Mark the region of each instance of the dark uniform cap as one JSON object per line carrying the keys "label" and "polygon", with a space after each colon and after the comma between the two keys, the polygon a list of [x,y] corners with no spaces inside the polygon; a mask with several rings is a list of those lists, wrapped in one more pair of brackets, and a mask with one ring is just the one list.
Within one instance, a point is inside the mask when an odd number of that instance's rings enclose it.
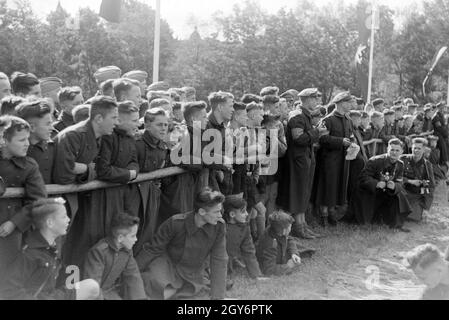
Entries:
{"label": "dark uniform cap", "polygon": [[393,105],[394,103],[394,106],[398,106],[402,105],[402,100],[399,99],[399,100],[394,101]]}
{"label": "dark uniform cap", "polygon": [[356,103],[359,105],[364,105],[365,103],[363,99],[361,98],[357,98],[356,96]]}
{"label": "dark uniform cap", "polygon": [[138,70],[133,70],[123,75],[123,78],[132,79],[132,80],[136,80],[142,83],[143,82],[148,78],[148,73],[144,71]]}
{"label": "dark uniform cap", "polygon": [[163,81],[161,81],[152,84],[148,86],[148,91],[168,91],[170,88],[169,84]]}
{"label": "dark uniform cap", "polygon": [[256,109],[262,110],[264,108],[261,105],[255,102],[252,102],[248,104],[246,108],[247,112],[249,112]]}
{"label": "dark uniform cap", "polygon": [[240,110],[246,110],[246,104],[245,104],[241,102],[234,102],[233,108],[235,108],[233,109],[237,111]]}
{"label": "dark uniform cap", "polygon": [[39,80],[42,94],[44,95],[45,94],[53,91],[58,90],[62,87],[62,80],[56,77],[46,77],[48,78],[43,78]]}
{"label": "dark uniform cap", "polygon": [[273,95],[278,95],[279,93],[279,88],[277,87],[266,87],[262,89],[260,93],[260,96]]}
{"label": "dark uniform cap", "polygon": [[372,101],[372,105],[375,106],[382,104],[385,102],[383,99],[379,98],[377,99],[376,99]]}
{"label": "dark uniform cap", "polygon": [[299,92],[297,90],[293,89],[290,89],[286,91],[287,92],[282,93],[280,97],[283,98],[292,97],[290,98],[296,99],[298,96]]}
{"label": "dark uniform cap", "polygon": [[115,66],[106,66],[108,67],[103,67],[99,69],[94,73],[94,77],[95,77],[98,83],[102,83],[105,81],[112,79],[116,79],[120,78],[121,74],[121,69]]}
{"label": "dark uniform cap", "polygon": [[383,112],[384,115],[393,115],[395,114],[394,110],[389,109],[385,109]]}
{"label": "dark uniform cap", "polygon": [[301,98],[314,97],[321,97],[322,95],[320,91],[316,88],[308,88],[303,90],[297,95]]}
{"label": "dark uniform cap", "polygon": [[337,104],[343,102],[347,102],[353,100],[353,96],[349,93],[351,92],[342,92],[338,94],[333,98],[331,103],[333,104]]}
{"label": "dark uniform cap", "polygon": [[439,139],[439,137],[434,135],[429,135],[428,137],[427,135],[427,139],[430,143],[430,141],[438,141]]}
{"label": "dark uniform cap", "polygon": [[403,110],[402,106],[398,105],[396,105],[392,107],[392,110],[396,111],[394,112],[398,111],[402,111]]}

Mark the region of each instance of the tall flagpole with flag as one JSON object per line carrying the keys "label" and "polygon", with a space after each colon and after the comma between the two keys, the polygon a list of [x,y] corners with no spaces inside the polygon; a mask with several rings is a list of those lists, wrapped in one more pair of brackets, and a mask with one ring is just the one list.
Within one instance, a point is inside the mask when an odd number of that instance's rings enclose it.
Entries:
{"label": "tall flagpole with flag", "polygon": [[372,8],[371,23],[371,27],[370,48],[369,69],[368,82],[367,103],[371,103],[372,83],[373,73],[374,51],[374,45],[376,21],[377,8],[376,5],[375,0],[372,0]]}
{"label": "tall flagpole with flag", "polygon": [[156,0],[156,8],[155,23],[154,44],[153,66],[153,83],[159,81],[159,70],[160,48],[160,0]]}

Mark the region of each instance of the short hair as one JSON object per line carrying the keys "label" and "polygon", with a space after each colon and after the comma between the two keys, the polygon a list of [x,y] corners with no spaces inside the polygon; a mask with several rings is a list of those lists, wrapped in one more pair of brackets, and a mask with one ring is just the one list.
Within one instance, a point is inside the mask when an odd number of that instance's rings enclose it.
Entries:
{"label": "short hair", "polygon": [[246,111],[246,104],[245,104],[241,102],[234,102],[234,106],[233,107],[235,111]]}
{"label": "short hair", "polygon": [[246,104],[250,104],[251,102],[260,103],[262,100],[260,96],[254,94],[248,93],[249,94],[244,94],[241,99],[242,102]]}
{"label": "short hair", "polygon": [[268,219],[270,227],[276,234],[281,234],[283,230],[287,228],[294,223],[294,219],[291,215],[287,213],[282,210],[278,210],[271,214]]}
{"label": "short hair", "polygon": [[13,93],[16,94],[20,93],[26,95],[31,91],[31,87],[38,85],[39,85],[39,81],[38,79],[34,74],[30,73],[14,72],[11,76],[11,85]]}
{"label": "short hair", "polygon": [[217,191],[211,191],[213,190],[209,188],[205,188],[197,194],[194,201],[194,209],[196,213],[199,209],[208,209],[220,204],[224,203],[225,199],[225,196],[221,193]]}
{"label": "short hair", "polygon": [[139,109],[135,104],[133,101],[124,101],[118,103],[118,113],[121,114],[125,114],[129,115],[133,113],[139,113]]}
{"label": "short hair", "polygon": [[123,212],[115,215],[111,221],[110,232],[113,237],[117,237],[120,235],[125,235],[130,232],[130,229],[135,226],[139,226],[140,222],[140,220],[138,217],[129,215],[129,214]]}
{"label": "short hair", "polygon": [[140,84],[138,81],[130,79],[124,78],[120,78],[122,79],[115,79],[112,84],[113,85],[114,93],[115,97],[119,100],[123,94],[127,92],[133,87],[139,87],[140,89]]}
{"label": "short hair", "polygon": [[349,116],[352,118],[353,117],[357,117],[361,118],[362,117],[362,113],[360,111],[352,110],[349,112]]}
{"label": "short hair", "polygon": [[165,99],[154,99],[156,100],[152,100],[149,105],[149,109],[152,109],[159,108],[165,105],[170,105],[170,101],[169,101]]}
{"label": "short hair", "polygon": [[280,101],[279,97],[275,95],[264,95],[262,98],[263,105],[264,104],[274,104]]}
{"label": "short hair", "polygon": [[160,108],[152,108],[154,109],[149,109],[145,112],[144,119],[145,124],[151,123],[155,121],[157,116],[163,116],[167,117],[167,115],[164,109]]}
{"label": "short hair", "polygon": [[110,112],[117,108],[117,104],[115,100],[111,97],[107,96],[98,96],[93,98],[91,102],[91,106],[89,114],[89,117],[92,121],[97,115],[101,115],[102,117],[106,117]]}
{"label": "short hair", "polygon": [[0,115],[16,115],[16,107],[23,102],[26,101],[24,98],[17,96],[9,96],[3,98],[0,103],[1,107],[0,108]]}
{"label": "short hair", "polygon": [[382,113],[378,111],[374,111],[371,115],[371,118],[381,118],[383,117],[383,113]]}
{"label": "short hair", "polygon": [[15,134],[24,130],[29,131],[30,131],[30,127],[29,123],[21,118],[14,116],[4,116],[5,120],[10,122],[10,124],[6,129],[3,134],[5,139],[9,141],[10,141]]}
{"label": "short hair", "polygon": [[80,122],[88,119],[90,117],[89,116],[91,105],[87,104],[83,104],[75,107],[72,111],[72,115],[75,123],[79,123]]}
{"label": "short hair", "polygon": [[82,89],[80,87],[76,86],[72,86],[72,87],[62,87],[58,93],[58,98],[60,102],[69,101],[73,101],[77,95],[81,94],[82,93]]}
{"label": "short hair", "polygon": [[39,119],[52,112],[52,109],[47,100],[42,99],[34,101],[27,101],[22,103],[16,107],[17,116],[29,122],[32,119],[39,118]]}
{"label": "short hair", "polygon": [[209,95],[208,99],[212,110],[215,110],[219,104],[223,103],[230,99],[232,100],[235,98],[234,97],[231,93],[219,91],[220,92],[214,92]]}
{"label": "short hair", "polygon": [[435,262],[439,259],[443,258],[442,252],[435,245],[431,244],[424,244],[415,248],[407,253],[406,259],[411,269],[415,269],[418,267],[425,268]]}
{"label": "short hair", "polygon": [[261,90],[260,95],[260,96],[273,95],[278,96],[279,94],[279,88],[274,86],[269,86],[271,87],[266,87]]}
{"label": "short hair", "polygon": [[177,110],[181,110],[182,108],[182,104],[178,102],[174,102],[176,103],[173,103],[172,109],[173,111]]}
{"label": "short hair", "polygon": [[41,229],[45,226],[45,222],[48,217],[56,212],[62,207],[65,208],[66,201],[62,198],[50,198],[46,199],[40,199],[32,203],[29,207],[30,212],[32,221],[37,228]]}
{"label": "short hair", "polygon": [[206,102],[202,101],[199,101],[195,102],[191,102],[184,105],[184,110],[183,112],[184,118],[186,122],[187,123],[191,122],[192,119],[195,114],[200,111],[204,109],[204,110],[207,109],[207,105]]}
{"label": "short hair", "polygon": [[241,210],[247,206],[247,203],[245,199],[244,199],[239,195],[232,195],[226,197],[223,206],[224,210],[224,214],[223,216],[225,220],[225,221],[229,222],[230,220],[230,212],[236,210]]}
{"label": "short hair", "polygon": [[396,138],[389,140],[388,145],[388,146],[397,145],[401,147],[402,148],[404,148],[404,145],[402,141]]}
{"label": "short hair", "polygon": [[113,84],[116,79],[109,79],[101,83],[99,89],[100,87],[100,92],[103,94],[108,91],[112,90],[113,92]]}
{"label": "short hair", "polygon": [[416,138],[412,140],[412,144],[423,144],[421,145],[426,146],[428,145],[428,141],[427,139],[418,137],[419,138]]}

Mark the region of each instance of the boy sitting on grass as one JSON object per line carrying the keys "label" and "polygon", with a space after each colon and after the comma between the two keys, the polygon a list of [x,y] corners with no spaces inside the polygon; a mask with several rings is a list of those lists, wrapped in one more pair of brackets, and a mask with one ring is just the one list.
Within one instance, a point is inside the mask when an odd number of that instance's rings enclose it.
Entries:
{"label": "boy sitting on grass", "polygon": [[66,234],[70,219],[66,214],[66,210],[64,205],[65,201],[61,198],[39,200],[30,205],[30,209],[33,225],[37,228],[27,236],[21,253],[10,266],[9,271],[2,284],[0,284],[0,298],[10,300],[94,300],[99,294],[99,284],[91,279],[89,279],[74,284],[72,289],[68,287],[62,288],[56,288],[56,280],[61,266],[57,240]]}
{"label": "boy sitting on grass", "polygon": [[304,248],[299,245],[299,239],[289,236],[294,220],[291,215],[279,210],[269,216],[269,225],[259,242],[257,247],[256,254],[261,269],[264,275],[269,276],[273,275],[278,276],[292,274],[301,263],[301,255],[306,256],[311,256],[316,250]]}
{"label": "boy sitting on grass", "polygon": [[84,269],[84,274],[85,278],[91,278],[95,280],[100,284],[101,292],[101,297],[105,300],[147,300],[141,275],[136,262],[134,258],[132,249],[137,240],[137,234],[139,223],[139,218],[124,213],[120,213],[114,217],[111,223],[111,236],[101,240],[88,252],[85,262]]}
{"label": "boy sitting on grass", "polygon": [[409,267],[414,273],[426,286],[426,288],[421,297],[422,300],[449,300],[449,247],[445,255],[434,245],[430,244],[425,244],[417,247],[409,252],[406,257]]}
{"label": "boy sitting on grass", "polygon": [[[235,195],[227,196],[224,205],[224,218],[227,223],[226,246],[229,258],[228,263],[228,274],[232,276],[234,272],[234,267],[242,267],[247,269],[249,276],[253,279],[260,279],[262,276],[256,256],[256,250],[251,235],[250,227],[248,221],[247,202],[242,198],[243,194],[239,195]],[[243,259],[244,264],[239,260]]]}

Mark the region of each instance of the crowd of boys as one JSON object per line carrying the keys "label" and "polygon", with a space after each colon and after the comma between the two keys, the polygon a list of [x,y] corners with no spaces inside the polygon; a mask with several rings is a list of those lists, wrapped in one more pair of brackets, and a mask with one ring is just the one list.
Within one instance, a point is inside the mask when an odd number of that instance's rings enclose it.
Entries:
{"label": "crowd of boys", "polygon": [[[98,93],[87,100],[80,87],[62,87],[63,81],[55,77],[40,79],[29,73],[14,72],[10,77],[0,72],[0,173],[2,194],[9,188],[24,188],[23,198],[0,198],[0,275],[0,299],[174,299],[210,297],[223,300],[237,269],[246,269],[250,277],[260,281],[266,276],[289,274],[315,251],[305,246],[305,241],[323,237],[316,229],[333,227],[339,223],[384,224],[397,231],[410,232],[404,225],[407,220],[422,221],[430,214],[436,184],[446,181],[449,157],[447,109],[445,103],[418,105],[409,99],[395,101],[390,107],[380,98],[368,105],[348,92],[338,94],[324,107],[319,89],[289,90],[281,94],[278,87],[265,87],[258,94],[248,93],[239,99],[229,92],[213,92],[206,101],[198,101],[193,87],[173,88],[163,81],[147,85],[148,73],[136,70],[123,74],[117,66],[99,68],[94,75],[98,85]],[[82,185],[96,180],[111,183],[111,187],[49,197],[45,185]],[[184,168],[184,173],[155,180],[137,180],[139,175],[174,166]]]}

